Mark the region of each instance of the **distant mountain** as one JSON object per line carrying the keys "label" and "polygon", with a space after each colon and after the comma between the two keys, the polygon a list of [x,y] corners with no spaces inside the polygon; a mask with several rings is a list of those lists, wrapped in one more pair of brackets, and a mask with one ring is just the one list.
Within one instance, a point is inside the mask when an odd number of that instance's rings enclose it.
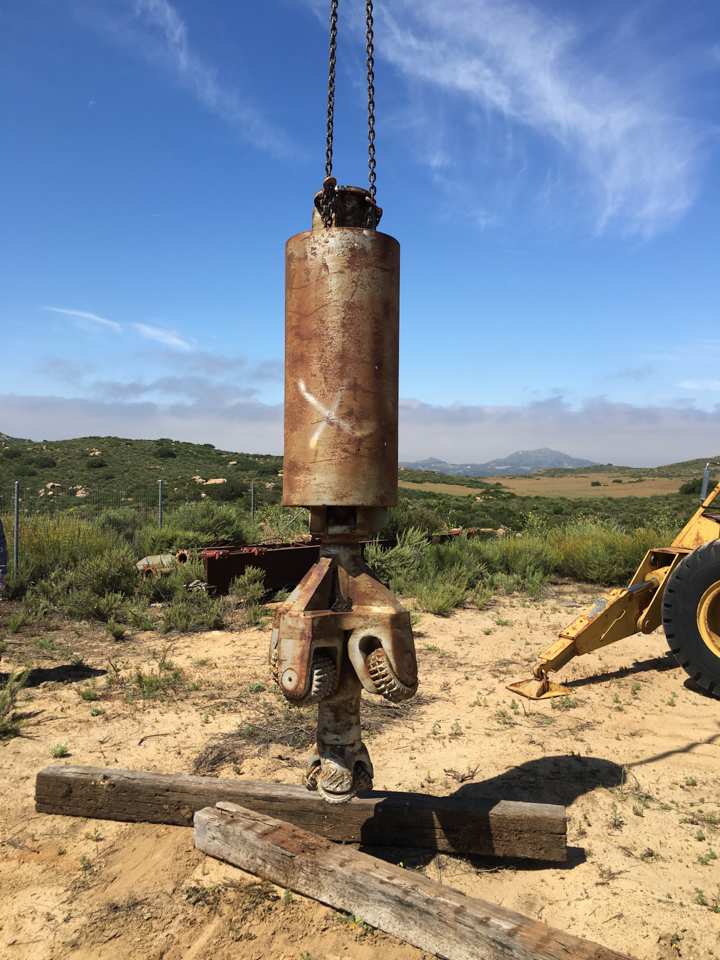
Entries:
{"label": "distant mountain", "polygon": [[414,462],[402,462],[399,466],[410,469],[427,470],[450,475],[473,477],[485,477],[497,475],[509,475],[528,474],[548,469],[568,469],[590,467],[594,465],[593,461],[572,457],[564,453],[547,448],[515,452],[505,457],[481,463],[452,464],[433,457]]}

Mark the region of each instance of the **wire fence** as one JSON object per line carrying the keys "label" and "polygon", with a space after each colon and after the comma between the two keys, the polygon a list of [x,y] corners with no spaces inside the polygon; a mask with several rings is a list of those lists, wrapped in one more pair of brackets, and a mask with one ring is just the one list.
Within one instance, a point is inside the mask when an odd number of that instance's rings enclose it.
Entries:
{"label": "wire fence", "polygon": [[[91,522],[102,518],[106,511],[121,509],[132,512],[141,524],[151,523],[163,526],[166,510],[198,500],[168,498],[165,481],[160,479],[156,484],[130,491],[119,489],[92,490],[79,486],[69,489],[59,484],[49,483],[39,487],[17,480],[0,489],[0,582],[9,569],[19,569],[22,553],[22,524],[34,516],[52,516],[69,513]],[[251,517],[254,518],[258,493],[258,482],[252,479],[248,481],[245,501]]]}

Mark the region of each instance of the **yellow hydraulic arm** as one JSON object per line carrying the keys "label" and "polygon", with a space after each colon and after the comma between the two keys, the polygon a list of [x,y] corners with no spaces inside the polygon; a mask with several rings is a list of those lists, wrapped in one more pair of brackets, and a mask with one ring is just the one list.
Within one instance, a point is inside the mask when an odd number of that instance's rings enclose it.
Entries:
{"label": "yellow hydraulic arm", "polygon": [[545,650],[534,667],[532,678],[509,685],[508,689],[530,699],[541,699],[565,695],[571,692],[566,686],[550,682],[548,674],[559,669],[577,656],[588,653],[636,633],[650,633],[660,625],[662,597],[667,578],[681,560],[699,546],[716,539],[720,534],[720,514],[713,513],[710,508],[720,493],[719,483],[705,499],[669,547],[654,548],[648,551],[627,587],[612,590],[603,598],[599,599],[589,611],[579,616],[561,632],[557,641]]}

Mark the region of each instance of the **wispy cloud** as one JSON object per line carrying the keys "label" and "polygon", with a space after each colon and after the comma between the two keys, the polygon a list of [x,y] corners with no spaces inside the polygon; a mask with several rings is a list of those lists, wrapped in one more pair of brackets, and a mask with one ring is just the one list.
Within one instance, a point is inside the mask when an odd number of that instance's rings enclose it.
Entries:
{"label": "wispy cloud", "polygon": [[[675,106],[681,84],[676,83],[677,55],[671,65],[651,56],[642,22],[626,23],[624,35],[602,36],[596,31],[590,38],[581,18],[586,4],[562,19],[525,0],[454,0],[442,4],[431,0],[388,0],[378,34],[379,50],[409,82],[416,99],[420,89],[432,102],[432,93],[442,93],[448,114],[447,94],[456,97],[452,145],[437,143],[437,130],[431,128],[426,160],[432,168],[445,158],[452,177],[463,177],[466,183],[482,177],[485,197],[490,191],[487,153],[507,159],[508,135],[537,137],[534,163],[545,163],[550,171],[547,178],[538,172],[538,180],[553,185],[551,196],[567,201],[568,195],[591,192],[597,229],[602,231],[613,222],[636,234],[648,236],[685,214],[695,197],[701,135]],[[518,165],[517,144],[510,159]]]}
{"label": "wispy cloud", "polygon": [[109,330],[115,333],[120,333],[126,330],[132,330],[144,339],[158,343],[177,351],[188,352],[193,350],[193,344],[173,329],[140,322],[132,322],[125,325],[100,315],[88,311],[52,306],[45,306],[44,310],[72,318],[82,325]]}
{"label": "wispy cloud", "polygon": [[171,329],[143,323],[135,322],[129,325],[145,339],[160,343],[171,348],[186,351],[192,350],[192,344],[175,331]]}
{"label": "wispy cloud", "polygon": [[62,315],[68,316],[87,324],[110,330],[116,333],[120,333],[123,329],[121,324],[115,321],[91,312],[68,308],[64,308],[52,306],[47,306],[42,309]]}
{"label": "wispy cloud", "polygon": [[75,0],[77,13],[81,20],[101,30],[132,53],[163,68],[174,81],[189,92],[197,102],[231,126],[247,142],[258,148],[279,155],[286,155],[293,149],[288,136],[270,120],[253,101],[251,95],[237,89],[230,83],[221,80],[217,68],[192,47],[187,23],[170,0],[93,0],[92,4],[84,0]]}
{"label": "wispy cloud", "polygon": [[682,381],[677,384],[678,388],[701,394],[708,392],[716,393],[720,392],[720,379],[714,378],[706,379],[691,379]]}

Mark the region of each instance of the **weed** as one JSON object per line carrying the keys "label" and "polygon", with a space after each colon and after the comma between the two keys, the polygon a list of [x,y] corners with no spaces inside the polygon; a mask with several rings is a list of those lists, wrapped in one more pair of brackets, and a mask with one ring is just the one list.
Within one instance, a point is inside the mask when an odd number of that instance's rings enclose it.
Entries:
{"label": "weed", "polygon": [[517,725],[517,722],[513,716],[504,708],[499,708],[495,711],[494,718],[500,724],[506,726],[513,726]]}
{"label": "weed", "polygon": [[107,631],[114,641],[118,642],[124,640],[126,637],[126,631],[124,627],[113,620],[107,622]]}
{"label": "weed", "polygon": [[267,688],[265,684],[259,681],[255,681],[250,683],[247,688],[249,693],[256,694],[266,692]]}
{"label": "weed", "polygon": [[57,759],[69,757],[71,754],[69,749],[66,743],[57,743],[50,748],[50,757]]}
{"label": "weed", "polygon": [[510,620],[499,616],[495,618],[495,624],[500,627],[504,627],[513,626],[513,622]]}
{"label": "weed", "polygon": [[579,706],[579,701],[573,696],[565,696],[561,697],[555,698],[551,700],[551,709],[559,711],[567,711],[575,709]]}
{"label": "weed", "polygon": [[694,902],[699,905],[704,906],[709,906],[707,899],[702,889],[696,887],[695,891]]}
{"label": "weed", "polygon": [[614,802],[612,805],[611,814],[608,824],[611,829],[619,831],[625,826],[625,822],[617,806]]}
{"label": "weed", "polygon": [[155,624],[147,609],[146,604],[141,601],[137,601],[126,606],[126,617],[128,625],[133,629],[141,631],[149,631],[154,629]]}
{"label": "weed", "polygon": [[718,859],[718,854],[710,847],[705,853],[697,857],[697,861],[700,865],[707,866]]}
{"label": "weed", "polygon": [[15,717],[14,712],[18,696],[27,681],[29,670],[23,670],[12,673],[0,689],[0,740],[16,736],[19,732],[19,722]]}
{"label": "weed", "polygon": [[170,693],[175,693],[184,686],[184,675],[181,669],[169,659],[171,648],[168,644],[156,658],[155,667],[147,670],[140,667],[136,667],[131,687],[128,692],[128,698],[132,699],[137,696],[144,700],[158,699]]}
{"label": "weed", "polygon": [[10,634],[14,634],[18,633],[20,629],[28,623],[29,617],[27,610],[22,609],[11,614],[7,621],[7,628]]}
{"label": "weed", "polygon": [[449,737],[452,739],[458,739],[464,737],[464,731],[457,720],[453,722],[450,730]]}
{"label": "weed", "polygon": [[82,700],[87,702],[91,702],[95,701],[99,699],[99,695],[96,689],[92,686],[87,686],[82,688],[78,691],[79,695]]}
{"label": "weed", "polygon": [[94,717],[101,716],[105,714],[105,710],[97,706],[90,709],[90,716]]}
{"label": "weed", "polygon": [[684,782],[684,786],[691,788],[692,787],[696,787],[698,784],[697,778],[691,776],[685,778]]}

